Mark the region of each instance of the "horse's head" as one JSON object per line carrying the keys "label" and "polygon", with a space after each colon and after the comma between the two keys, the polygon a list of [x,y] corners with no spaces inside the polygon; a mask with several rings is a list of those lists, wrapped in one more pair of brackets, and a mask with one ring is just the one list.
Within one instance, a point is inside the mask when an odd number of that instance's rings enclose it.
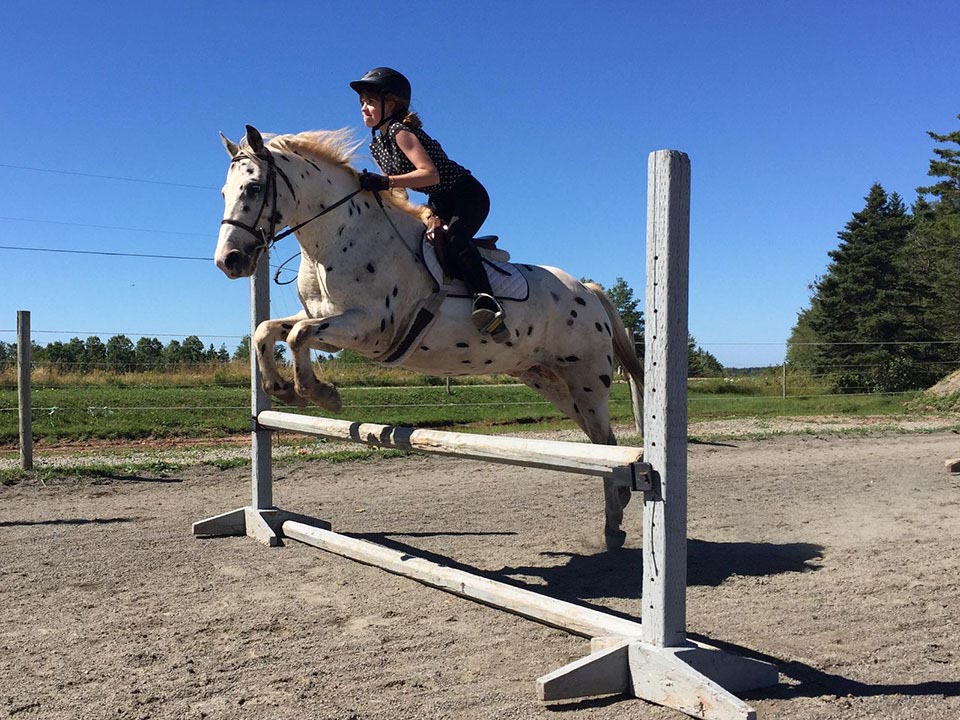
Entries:
{"label": "horse's head", "polygon": [[278,188],[278,172],[286,180],[278,170],[274,158],[257,129],[248,125],[245,138],[238,146],[221,134],[222,141],[232,160],[222,192],[226,204],[215,255],[216,265],[231,279],[252,275],[261,254],[270,246],[278,226],[282,226],[279,205],[283,188]]}

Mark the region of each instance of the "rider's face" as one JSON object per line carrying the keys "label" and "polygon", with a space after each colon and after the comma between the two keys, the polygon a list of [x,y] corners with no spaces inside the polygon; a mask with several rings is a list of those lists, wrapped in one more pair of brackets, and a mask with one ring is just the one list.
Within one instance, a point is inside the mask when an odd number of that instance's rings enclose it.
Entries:
{"label": "rider's face", "polygon": [[383,118],[383,111],[390,112],[394,101],[388,99],[385,102],[379,95],[368,93],[360,93],[360,107],[363,120],[366,127],[372,128],[380,124]]}

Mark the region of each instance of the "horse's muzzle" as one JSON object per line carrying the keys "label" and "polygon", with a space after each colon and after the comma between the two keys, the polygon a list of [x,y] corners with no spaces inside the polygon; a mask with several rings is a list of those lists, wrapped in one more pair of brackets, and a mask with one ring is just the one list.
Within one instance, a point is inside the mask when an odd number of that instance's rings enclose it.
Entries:
{"label": "horse's muzzle", "polygon": [[223,257],[217,257],[216,264],[229,278],[234,279],[251,275],[252,265],[249,257],[240,251],[235,249],[230,251]]}

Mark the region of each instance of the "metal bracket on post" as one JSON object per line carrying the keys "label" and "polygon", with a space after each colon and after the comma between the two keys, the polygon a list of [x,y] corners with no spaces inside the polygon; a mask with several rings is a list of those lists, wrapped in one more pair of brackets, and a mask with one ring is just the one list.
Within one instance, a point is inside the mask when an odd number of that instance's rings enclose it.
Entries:
{"label": "metal bracket on post", "polygon": [[646,492],[651,490],[655,486],[653,485],[656,474],[651,465],[645,462],[631,463],[632,476],[631,479],[631,490],[634,492]]}

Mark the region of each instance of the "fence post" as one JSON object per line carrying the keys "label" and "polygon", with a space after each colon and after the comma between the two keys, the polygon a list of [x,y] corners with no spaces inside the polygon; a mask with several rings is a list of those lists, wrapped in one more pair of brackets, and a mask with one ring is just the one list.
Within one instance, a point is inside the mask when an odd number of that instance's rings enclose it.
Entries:
{"label": "fence post", "polygon": [[32,351],[31,344],[30,311],[20,310],[17,314],[17,357],[20,456],[21,469],[26,470],[33,470],[31,371],[31,359]]}

